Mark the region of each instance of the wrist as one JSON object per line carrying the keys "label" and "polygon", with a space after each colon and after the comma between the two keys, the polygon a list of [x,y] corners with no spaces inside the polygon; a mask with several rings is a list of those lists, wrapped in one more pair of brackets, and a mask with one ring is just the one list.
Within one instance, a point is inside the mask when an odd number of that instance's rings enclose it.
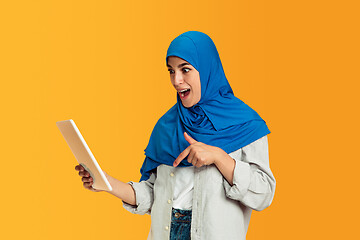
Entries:
{"label": "wrist", "polygon": [[217,165],[221,162],[222,162],[225,157],[226,157],[227,153],[223,150],[221,148],[217,147],[217,150],[215,155],[214,164]]}
{"label": "wrist", "polygon": [[107,191],[107,190],[105,191],[111,193],[114,189],[113,178],[104,171],[103,172],[105,176],[112,188],[112,191]]}

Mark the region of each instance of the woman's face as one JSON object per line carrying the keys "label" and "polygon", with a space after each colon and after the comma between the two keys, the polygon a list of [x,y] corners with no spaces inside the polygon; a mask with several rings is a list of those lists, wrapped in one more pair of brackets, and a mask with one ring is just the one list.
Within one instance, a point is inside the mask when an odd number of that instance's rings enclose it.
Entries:
{"label": "woman's face", "polygon": [[178,57],[174,56],[169,56],[167,65],[172,85],[174,86],[178,93],[182,102],[183,106],[188,108],[193,106],[200,101],[201,95],[201,86],[200,77],[199,73],[194,67],[184,60]]}

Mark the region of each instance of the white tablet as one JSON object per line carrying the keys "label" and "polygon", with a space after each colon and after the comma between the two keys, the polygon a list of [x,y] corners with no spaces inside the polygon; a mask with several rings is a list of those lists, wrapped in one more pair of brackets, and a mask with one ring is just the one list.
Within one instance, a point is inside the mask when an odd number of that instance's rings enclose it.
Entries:
{"label": "white tablet", "polygon": [[81,134],[79,130],[72,119],[68,120],[56,122],[57,125],[62,134],[78,162],[80,164],[88,171],[93,179],[93,184],[92,186],[94,189],[110,191],[112,190],[112,188],[96,160],[85,141]]}

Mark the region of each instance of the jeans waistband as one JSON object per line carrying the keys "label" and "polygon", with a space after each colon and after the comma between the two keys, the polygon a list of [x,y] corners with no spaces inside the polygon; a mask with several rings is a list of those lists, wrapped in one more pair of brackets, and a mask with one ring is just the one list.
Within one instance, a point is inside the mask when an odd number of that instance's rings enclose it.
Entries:
{"label": "jeans waistband", "polygon": [[175,222],[191,222],[192,212],[192,210],[184,210],[180,209],[172,208],[172,221]]}

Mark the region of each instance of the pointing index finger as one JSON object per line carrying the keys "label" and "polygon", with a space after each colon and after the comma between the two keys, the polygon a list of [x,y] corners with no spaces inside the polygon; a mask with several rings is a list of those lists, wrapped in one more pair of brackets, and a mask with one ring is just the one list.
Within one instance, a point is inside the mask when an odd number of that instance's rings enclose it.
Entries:
{"label": "pointing index finger", "polygon": [[189,147],[187,148],[181,153],[179,155],[175,160],[173,164],[174,167],[177,167],[179,164],[189,153],[190,152]]}

